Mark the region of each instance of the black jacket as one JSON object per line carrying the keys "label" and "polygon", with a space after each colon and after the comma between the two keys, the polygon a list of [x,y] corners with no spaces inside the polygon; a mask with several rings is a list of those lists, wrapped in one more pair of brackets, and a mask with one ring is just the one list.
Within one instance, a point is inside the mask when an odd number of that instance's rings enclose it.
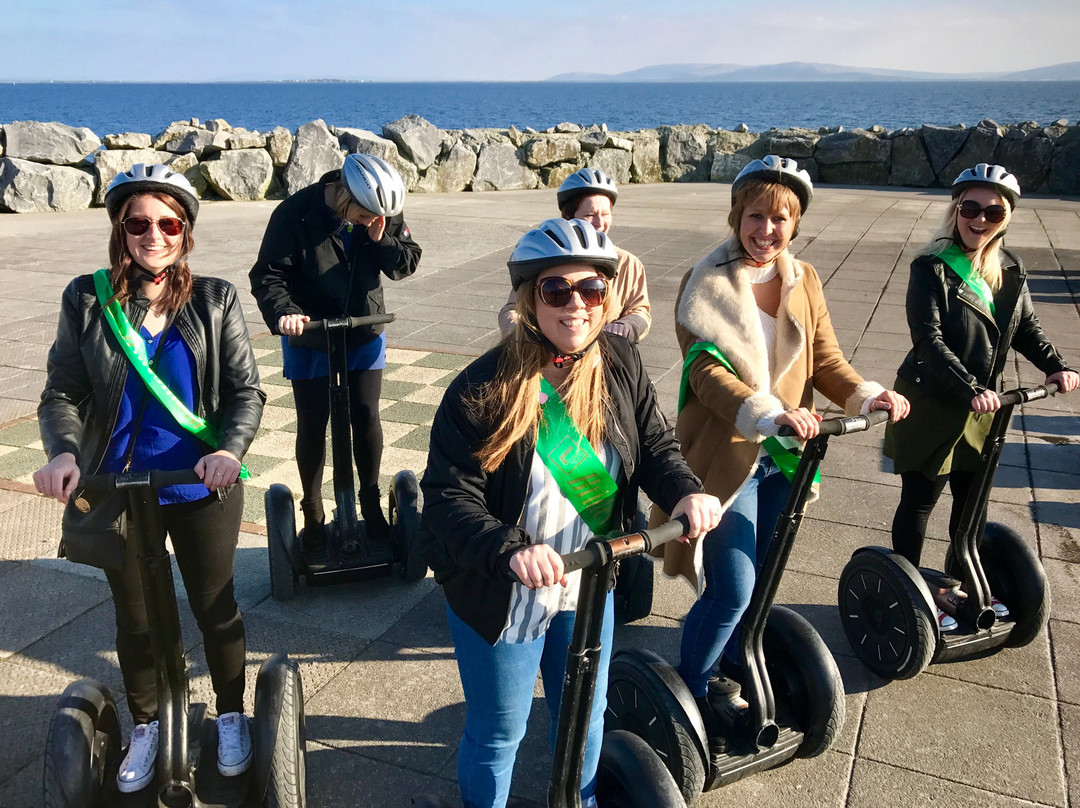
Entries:
{"label": "black jacket", "polygon": [[[255,263],[249,273],[251,288],[267,326],[276,334],[279,317],[289,314],[305,314],[313,319],[380,314],[385,313],[380,273],[393,280],[404,279],[415,272],[421,253],[401,215],[389,218],[382,239],[376,243],[371,240],[364,227],[355,228],[352,235],[350,254],[346,255],[340,232],[341,222],[324,202],[324,190],[327,184],[339,178],[341,171],[333,171],[283,201],[272,213]],[[365,344],[384,330],[382,325],[356,329],[350,333],[349,346]],[[325,350],[326,338],[320,333],[291,338],[293,343]]]}
{"label": "black jacket", "polygon": [[999,390],[1009,347],[1016,349],[1046,375],[1069,369],[1044,333],[1034,312],[1023,265],[1016,256],[1002,249],[1003,267],[1001,289],[994,295],[995,313],[991,313],[969,287],[938,256],[924,255],[912,261],[906,301],[906,309],[913,345],[897,374],[930,394],[969,407],[971,399],[988,389]]}
{"label": "black jacket", "polygon": [[[502,348],[496,347],[469,365],[448,387],[432,424],[428,462],[421,485],[424,494],[423,525],[425,556],[455,613],[490,643],[495,644],[504,626],[515,579],[509,568],[510,555],[533,542],[518,523],[524,507],[535,444],[533,438],[517,442],[502,465],[490,474],[483,471],[473,455],[493,426],[479,421],[466,404],[470,394],[495,376]],[[672,429],[658,407],[654,390],[635,347],[621,337],[603,334],[597,348],[605,353],[605,376],[613,407],[607,417],[607,433],[622,462],[616,511],[624,528],[628,530],[637,506],[639,485],[657,505],[669,513],[683,496],[703,491],[700,483],[684,462]]]}
{"label": "black jacket", "polygon": [[[64,451],[74,454],[83,473],[97,472],[112,434],[122,393],[131,366],[103,316],[91,274],[74,278],[64,290],[56,339],[49,352],[46,384],[38,407],[39,425],[45,451],[50,460]],[[222,440],[219,447],[242,459],[256,433],[265,401],[243,314],[234,285],[216,278],[195,277],[191,300],[178,312],[173,325],[191,350],[196,363],[199,400],[198,413],[216,428]],[[133,327],[139,329],[147,310],[146,298],[131,298],[123,307]]]}

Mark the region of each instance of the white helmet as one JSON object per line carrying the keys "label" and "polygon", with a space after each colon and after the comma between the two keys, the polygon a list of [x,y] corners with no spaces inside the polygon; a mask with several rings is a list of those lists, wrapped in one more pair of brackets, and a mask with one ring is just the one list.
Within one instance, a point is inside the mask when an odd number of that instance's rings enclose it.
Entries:
{"label": "white helmet", "polygon": [[355,153],[346,156],[341,174],[342,179],[350,194],[358,204],[373,214],[389,217],[399,214],[403,211],[406,191],[403,182],[397,171],[384,160],[374,155]]}
{"label": "white helmet", "polygon": [[524,282],[536,277],[546,268],[571,263],[582,263],[594,266],[609,278],[614,278],[618,259],[616,249],[610,238],[604,233],[597,231],[587,220],[554,218],[545,221],[536,228],[528,232],[520,239],[507,263],[512,285],[515,290]]}
{"label": "white helmet", "polygon": [[564,179],[557,192],[557,204],[561,208],[569,201],[579,196],[599,194],[609,197],[613,206],[619,194],[615,182],[601,170],[593,168],[583,168]]}
{"label": "white helmet", "polygon": [[1009,202],[1011,208],[1015,209],[1021,195],[1021,190],[1017,178],[1002,166],[993,164],[980,163],[975,166],[964,170],[952,183],[952,199],[957,198],[966,188],[979,186],[990,187],[1001,193]]}
{"label": "white helmet", "polygon": [[801,210],[804,214],[813,198],[813,186],[808,172],[804,169],[800,169],[796,160],[789,158],[782,158],[776,155],[766,155],[763,159],[750,161],[737,175],[732,185],[731,192],[733,204],[737,193],[746,183],[755,180],[782,184],[792,189],[799,198]]}
{"label": "white helmet", "polygon": [[132,166],[128,171],[117,174],[108,185],[105,195],[105,206],[110,219],[115,220],[125,200],[134,194],[157,192],[165,193],[175,198],[183,207],[187,214],[189,224],[194,224],[199,208],[199,198],[194,188],[184,175],[174,171],[165,165],[160,164],[148,165],[139,163]]}

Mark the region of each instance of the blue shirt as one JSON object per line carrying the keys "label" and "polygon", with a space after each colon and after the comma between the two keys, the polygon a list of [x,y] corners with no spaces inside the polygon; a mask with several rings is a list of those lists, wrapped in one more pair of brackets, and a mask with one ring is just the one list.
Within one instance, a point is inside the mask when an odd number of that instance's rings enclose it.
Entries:
{"label": "blue shirt", "polygon": [[[115,426],[101,466],[101,473],[121,472],[131,442],[135,419],[144,399],[147,403],[128,470],[132,471],[192,469],[207,450],[206,446],[188,431],[182,428],[164,406],[151,393],[137,371],[130,367],[119,405]],[[160,334],[152,338],[144,327],[139,330],[146,345],[147,357],[152,363],[159,350],[163,352],[155,367],[156,373],[185,406],[193,412],[197,410],[198,391],[195,357],[176,328],[169,328],[164,345],[160,344]],[[211,492],[201,483],[159,488],[159,503],[172,504],[203,499]]]}

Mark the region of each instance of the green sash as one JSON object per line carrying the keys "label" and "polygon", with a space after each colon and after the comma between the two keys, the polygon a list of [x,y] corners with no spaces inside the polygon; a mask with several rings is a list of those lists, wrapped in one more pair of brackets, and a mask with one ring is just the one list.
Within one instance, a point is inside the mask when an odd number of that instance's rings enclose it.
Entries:
{"label": "green sash", "polygon": [[970,260],[959,246],[954,243],[937,255],[961,278],[965,284],[980,300],[993,316],[995,308],[992,291],[983,277],[975,272]]}
{"label": "green sash", "polygon": [[551,473],[564,497],[569,501],[594,534],[606,534],[611,528],[616,500],[617,485],[590,444],[571,419],[561,398],[552,385],[542,378],[541,389],[548,399],[542,405],[542,417],[539,424],[536,449],[542,461]]}
{"label": "green sash", "polygon": [[[191,412],[156,374],[149,364],[144,340],[131,324],[119,303],[112,299],[113,292],[106,268],[94,272],[95,290],[105,318],[112,331],[117,338],[125,355],[151,392],[181,427],[215,450],[221,441],[214,428],[199,416]],[[250,474],[245,465],[241,464],[240,479],[250,479]]]}
{"label": "green sash", "polygon": [[[763,445],[767,453],[784,476],[789,482],[793,481],[801,456],[801,452],[798,441],[791,437],[778,437],[770,436],[764,440]],[[682,410],[690,389],[689,376],[691,366],[699,353],[706,353],[739,379],[738,373],[722,353],[714,344],[706,342],[696,342],[689,350],[683,364],[678,402],[678,412]],[[815,474],[813,483],[816,488],[820,483],[820,469]]]}

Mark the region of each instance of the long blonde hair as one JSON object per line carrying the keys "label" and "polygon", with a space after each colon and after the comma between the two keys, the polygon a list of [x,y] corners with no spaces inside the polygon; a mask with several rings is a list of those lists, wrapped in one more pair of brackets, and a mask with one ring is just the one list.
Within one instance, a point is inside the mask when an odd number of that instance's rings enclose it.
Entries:
{"label": "long blonde hair", "polygon": [[[514,330],[502,341],[503,350],[495,377],[480,387],[467,403],[474,416],[495,426],[494,430],[474,454],[485,472],[491,472],[500,466],[516,443],[526,437],[535,438],[541,416],[540,385],[543,370],[552,360],[551,350],[534,342],[529,333],[536,323],[535,278],[522,284],[517,291],[516,308],[519,316]],[[594,448],[599,447],[605,436],[606,415],[611,404],[604,374],[605,342],[601,340],[572,365],[568,378],[559,392],[574,423]],[[609,317],[614,298],[610,291],[603,305],[602,316],[598,319],[590,339],[596,339]]]}
{"label": "long blonde hair", "polygon": [[1002,222],[996,225],[995,237],[973,252],[966,250],[964,244],[956,238],[958,209],[966,194],[966,191],[950,201],[938,228],[928,242],[919,249],[919,255],[936,255],[952,244],[957,243],[969,256],[973,269],[982,277],[993,292],[999,292],[1002,282],[1001,245],[1003,239],[997,235],[1004,232],[1011,220],[1012,207],[1007,200],[1003,199],[1006,215]]}

